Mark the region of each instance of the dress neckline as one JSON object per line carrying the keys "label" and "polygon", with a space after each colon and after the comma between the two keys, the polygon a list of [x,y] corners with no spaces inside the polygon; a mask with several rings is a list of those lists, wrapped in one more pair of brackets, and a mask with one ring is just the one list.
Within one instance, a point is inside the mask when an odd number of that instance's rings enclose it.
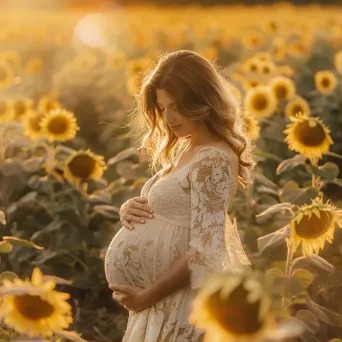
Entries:
{"label": "dress neckline", "polygon": [[[212,146],[204,146],[186,163],[181,167],[179,168],[177,168],[173,171],[168,173],[164,176],[160,178],[158,177],[156,177],[157,181],[152,183],[154,183],[150,188],[150,189],[167,177],[181,170],[186,166],[188,166],[201,151],[205,149],[212,149],[217,150],[227,155],[230,161],[231,160],[230,156],[228,152],[222,149]],[[232,171],[234,172],[233,169]],[[156,175],[158,175],[157,173]]]}

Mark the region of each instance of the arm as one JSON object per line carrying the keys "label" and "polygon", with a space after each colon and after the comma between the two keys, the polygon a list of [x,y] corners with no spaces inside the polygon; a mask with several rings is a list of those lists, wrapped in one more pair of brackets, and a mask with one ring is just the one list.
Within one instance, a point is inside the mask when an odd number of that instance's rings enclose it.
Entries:
{"label": "arm", "polygon": [[190,169],[191,189],[191,238],[189,251],[182,257],[155,283],[150,288],[146,289],[147,296],[151,298],[156,298],[157,301],[191,283],[192,290],[200,287],[202,283],[209,273],[214,270],[220,270],[229,263],[230,259],[225,246],[225,217],[228,200],[233,192],[235,186],[232,169],[229,158],[225,155],[217,151],[204,151],[196,156]]}
{"label": "arm", "polygon": [[189,275],[188,262],[190,257],[187,253],[174,263],[168,271],[164,273],[162,277],[157,280],[153,285],[146,289],[146,296],[156,302],[171,294],[188,285],[190,280]]}

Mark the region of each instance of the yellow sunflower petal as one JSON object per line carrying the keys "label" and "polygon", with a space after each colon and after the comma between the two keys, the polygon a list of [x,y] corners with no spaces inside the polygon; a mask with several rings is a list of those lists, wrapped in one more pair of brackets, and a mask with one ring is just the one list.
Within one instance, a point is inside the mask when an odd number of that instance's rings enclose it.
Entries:
{"label": "yellow sunflower petal", "polygon": [[326,70],[324,71],[320,71],[315,74],[315,81],[316,89],[323,94],[332,94],[335,90],[337,88],[338,82],[337,78],[333,72]]}

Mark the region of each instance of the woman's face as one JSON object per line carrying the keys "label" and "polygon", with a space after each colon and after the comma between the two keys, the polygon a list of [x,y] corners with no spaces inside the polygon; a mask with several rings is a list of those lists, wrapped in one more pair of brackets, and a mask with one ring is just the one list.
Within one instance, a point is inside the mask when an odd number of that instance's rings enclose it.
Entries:
{"label": "woman's face", "polygon": [[177,110],[177,105],[174,98],[169,94],[166,90],[157,88],[156,91],[157,99],[157,103],[161,111],[163,119],[165,126],[169,127],[177,137],[184,137],[188,136],[196,131],[196,126],[197,128],[196,122],[191,120],[180,114]]}

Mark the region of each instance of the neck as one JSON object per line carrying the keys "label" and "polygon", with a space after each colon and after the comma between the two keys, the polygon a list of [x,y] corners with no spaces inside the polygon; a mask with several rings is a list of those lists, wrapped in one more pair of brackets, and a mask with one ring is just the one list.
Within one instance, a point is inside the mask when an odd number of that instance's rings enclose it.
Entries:
{"label": "neck", "polygon": [[215,140],[221,140],[214,136],[214,134],[210,132],[208,128],[203,124],[199,125],[195,132],[193,132],[190,136],[189,148],[192,150],[198,146],[205,145]]}

